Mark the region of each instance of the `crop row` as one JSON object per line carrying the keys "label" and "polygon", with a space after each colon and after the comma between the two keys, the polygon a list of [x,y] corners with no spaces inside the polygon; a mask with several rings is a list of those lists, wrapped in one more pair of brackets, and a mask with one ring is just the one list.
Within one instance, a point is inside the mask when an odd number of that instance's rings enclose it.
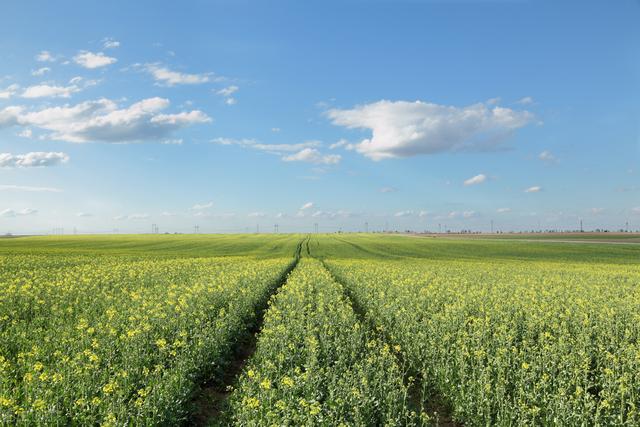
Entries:
{"label": "crop row", "polygon": [[124,424],[143,419],[146,424],[173,424],[184,419],[192,391],[203,377],[216,376],[240,333],[255,316],[256,306],[267,299],[291,263],[291,259],[253,260],[240,258],[186,259],[165,260],[118,257],[44,257],[16,255],[0,258],[0,424]]}
{"label": "crop row", "polygon": [[531,262],[401,261],[358,261],[338,260],[326,264],[365,310],[370,321],[378,325],[393,342],[399,343],[412,371],[422,379],[426,390],[423,400],[437,395],[449,405],[456,419],[470,425],[640,425],[640,388],[640,268],[632,265],[601,265]]}
{"label": "crop row", "polygon": [[358,318],[339,284],[335,282],[319,261],[304,257],[299,265],[290,275],[284,287],[272,298],[258,342],[256,352],[246,367],[230,400],[230,422],[240,425],[411,425],[417,416],[407,410],[407,389],[403,383],[403,376],[394,354],[400,348],[391,348],[368,330]]}

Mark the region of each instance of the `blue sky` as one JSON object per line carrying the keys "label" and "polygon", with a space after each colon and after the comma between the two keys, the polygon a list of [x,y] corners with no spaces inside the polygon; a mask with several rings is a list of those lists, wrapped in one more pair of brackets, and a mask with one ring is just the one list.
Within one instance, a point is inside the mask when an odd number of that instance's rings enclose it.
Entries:
{"label": "blue sky", "polygon": [[68,232],[148,232],[155,222],[162,232],[189,232],[197,224],[202,232],[272,231],[276,222],[282,231],[325,231],[370,229],[489,230],[492,219],[497,229],[577,228],[580,218],[587,229],[629,227],[640,230],[640,3],[636,1],[431,1],[409,0],[278,1],[242,1],[129,2],[9,1],[3,4],[0,31],[0,232],[47,232],[62,226]]}

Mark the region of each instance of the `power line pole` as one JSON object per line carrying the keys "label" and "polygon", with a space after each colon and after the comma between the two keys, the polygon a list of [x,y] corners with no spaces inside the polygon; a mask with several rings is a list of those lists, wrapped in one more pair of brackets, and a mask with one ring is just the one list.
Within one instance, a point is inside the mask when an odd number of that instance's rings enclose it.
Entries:
{"label": "power line pole", "polygon": [[491,221],[491,234],[493,234],[494,230],[494,223],[492,219]]}
{"label": "power line pole", "polygon": [[365,222],[365,233],[368,233],[368,222]]}
{"label": "power line pole", "polygon": [[580,219],[580,232],[581,232],[585,231],[583,229],[583,221],[584,220]]}
{"label": "power line pole", "polygon": [[316,235],[318,232],[318,223],[314,223],[314,227]]}

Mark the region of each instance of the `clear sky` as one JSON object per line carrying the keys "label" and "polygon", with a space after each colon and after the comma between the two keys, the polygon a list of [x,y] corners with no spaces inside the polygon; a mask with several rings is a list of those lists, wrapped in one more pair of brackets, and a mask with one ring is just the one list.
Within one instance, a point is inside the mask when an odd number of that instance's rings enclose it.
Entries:
{"label": "clear sky", "polygon": [[273,231],[312,231],[317,223],[320,231],[397,229],[489,230],[492,220],[496,229],[577,228],[581,218],[585,228],[640,229],[640,2],[633,0],[605,1],[359,0],[321,1],[6,1],[1,6],[0,27],[0,233],[47,232],[63,226],[66,232],[150,232],[153,223],[163,232],[189,232],[198,224],[201,232]]}

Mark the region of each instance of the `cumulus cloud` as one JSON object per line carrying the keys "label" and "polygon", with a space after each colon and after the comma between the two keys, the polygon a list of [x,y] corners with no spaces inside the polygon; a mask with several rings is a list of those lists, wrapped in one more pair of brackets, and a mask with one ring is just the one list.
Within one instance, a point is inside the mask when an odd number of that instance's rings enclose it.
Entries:
{"label": "cumulus cloud", "polygon": [[207,123],[212,120],[202,111],[196,110],[171,114],[160,113],[169,106],[169,100],[156,97],[139,101],[126,108],[119,109],[116,103],[107,99],[87,101],[71,106],[58,106],[30,112],[19,106],[10,106],[0,111],[0,128],[15,125],[39,127],[52,133],[47,136],[51,139],[77,143],[94,142],[109,142],[116,143],[135,142],[147,140],[164,140],[177,130],[193,124]]}
{"label": "cumulus cloud", "polygon": [[20,86],[16,84],[12,84],[4,89],[0,89],[0,99],[8,99],[12,97],[18,90]]}
{"label": "cumulus cloud", "polygon": [[189,74],[171,70],[166,67],[159,64],[147,64],[142,68],[151,75],[158,84],[168,86],[182,85],[187,84],[200,84],[208,82],[212,80],[212,73],[196,74]]}
{"label": "cumulus cloud", "polygon": [[347,211],[342,210],[334,211],[321,211],[319,210],[312,213],[311,216],[313,218],[322,218],[329,219],[344,218],[348,218],[354,216],[353,214]]}
{"label": "cumulus cloud", "polygon": [[541,191],[542,189],[542,187],[538,186],[533,186],[524,190],[525,193],[536,193]]}
{"label": "cumulus cloud", "polygon": [[229,105],[235,105],[237,102],[238,101],[234,98],[227,98],[225,101],[226,104]]}
{"label": "cumulus cloud", "polygon": [[597,208],[593,207],[595,208],[590,208],[589,211],[591,214],[596,215],[602,214],[605,210],[604,208]]}
{"label": "cumulus cloud", "polygon": [[467,186],[475,185],[479,184],[484,183],[487,179],[486,175],[482,174],[478,174],[478,175],[472,177],[464,181],[464,185]]}
{"label": "cumulus cloud", "polygon": [[498,213],[506,213],[511,212],[511,208],[499,208],[495,211]]}
{"label": "cumulus cloud", "polygon": [[92,217],[93,215],[93,214],[85,212],[79,212],[75,215],[78,217]]}
{"label": "cumulus cloud", "polygon": [[36,55],[35,59],[40,62],[53,62],[57,59],[48,51],[43,50]]}
{"label": "cumulus cloud", "polygon": [[517,104],[526,105],[530,105],[534,103],[534,99],[532,97],[528,96],[526,96],[516,101]]}
{"label": "cumulus cloud", "polygon": [[266,217],[266,214],[262,212],[252,212],[247,215],[250,218],[262,218]]}
{"label": "cumulus cloud", "polygon": [[216,93],[221,96],[225,97],[229,97],[233,94],[237,92],[239,89],[239,87],[235,85],[231,85],[231,86],[226,87],[217,91]]}
{"label": "cumulus cloud", "polygon": [[22,92],[21,97],[26,98],[58,97],[69,98],[72,94],[81,90],[78,86],[74,85],[66,86],[58,86],[45,84],[41,84],[28,87]]}
{"label": "cumulus cloud", "polygon": [[532,122],[534,118],[529,111],[517,111],[507,108],[480,103],[464,107],[447,106],[424,102],[390,101],[383,100],[374,103],[357,106],[352,109],[331,109],[326,113],[333,124],[352,129],[369,129],[373,136],[353,145],[356,151],[374,160],[403,157],[452,151],[475,150],[495,150],[501,148],[514,131]]}
{"label": "cumulus cloud", "polygon": [[18,133],[18,136],[25,138],[31,138],[33,135],[33,133],[31,129],[24,129],[24,130]]}
{"label": "cumulus cloud", "polygon": [[299,210],[302,211],[304,211],[310,209],[314,207],[314,203],[312,202],[307,202],[301,206]]}
{"label": "cumulus cloud", "polygon": [[87,51],[82,51],[73,57],[74,62],[83,67],[89,69],[93,69],[103,67],[117,62],[117,58],[106,56],[104,53],[100,52],[95,53]]}
{"label": "cumulus cloud", "polygon": [[549,164],[558,162],[558,160],[550,151],[546,150],[545,150],[539,154],[538,158],[544,162]]}
{"label": "cumulus cloud", "polygon": [[404,211],[400,211],[395,213],[394,216],[397,217],[405,217],[412,216],[414,215],[414,211],[410,210],[406,210]]}
{"label": "cumulus cloud", "polygon": [[339,148],[344,147],[347,149],[351,149],[353,148],[352,144],[350,144],[348,140],[344,139],[341,139],[337,141],[337,142],[330,145],[329,148],[333,150]]}
{"label": "cumulus cloud", "polygon": [[21,210],[7,209],[0,211],[0,217],[6,218],[10,218],[14,217],[23,216],[35,215],[38,211],[34,209],[28,208],[26,208]]}
{"label": "cumulus cloud", "polygon": [[108,49],[112,49],[117,48],[120,46],[120,42],[110,37],[106,37],[108,38],[103,39],[103,48]]}
{"label": "cumulus cloud", "polygon": [[41,76],[52,70],[48,67],[42,67],[40,68],[32,71],[31,74],[34,76]]}
{"label": "cumulus cloud", "polygon": [[0,168],[18,167],[21,168],[54,166],[59,164],[69,162],[69,156],[62,152],[31,152],[23,154],[0,153]]}
{"label": "cumulus cloud", "polygon": [[337,164],[341,159],[341,155],[324,155],[320,153],[320,151],[314,148],[305,148],[300,151],[294,154],[289,155],[282,157],[282,160],[289,162],[298,161],[311,163],[318,164]]}
{"label": "cumulus cloud", "polygon": [[47,187],[22,186],[16,185],[0,185],[0,191],[5,191],[28,192],[51,192],[58,193],[63,191],[57,188]]}
{"label": "cumulus cloud", "polygon": [[322,143],[318,141],[307,141],[302,143],[286,144],[265,144],[252,139],[215,138],[212,142],[223,145],[237,145],[243,147],[262,151],[281,156],[282,160],[288,162],[301,161],[316,164],[337,164],[341,159],[341,155],[326,155],[321,153],[317,148],[322,146]]}

